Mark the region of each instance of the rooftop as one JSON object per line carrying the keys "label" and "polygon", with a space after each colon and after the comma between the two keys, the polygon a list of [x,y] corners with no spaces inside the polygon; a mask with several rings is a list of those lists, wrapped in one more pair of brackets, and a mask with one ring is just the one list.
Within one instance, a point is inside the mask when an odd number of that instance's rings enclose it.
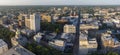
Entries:
{"label": "rooftop", "polygon": [[0,40],[0,47],[1,47],[3,46],[8,44],[5,42],[1,39]]}
{"label": "rooftop", "polygon": [[29,51],[20,45],[18,45],[13,47],[5,53],[2,55],[35,55],[35,54]]}

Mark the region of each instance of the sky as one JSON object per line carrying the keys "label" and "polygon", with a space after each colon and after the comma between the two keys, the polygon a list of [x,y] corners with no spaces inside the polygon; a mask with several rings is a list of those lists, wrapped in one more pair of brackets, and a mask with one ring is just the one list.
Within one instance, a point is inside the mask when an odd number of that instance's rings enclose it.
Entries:
{"label": "sky", "polygon": [[120,0],[0,0],[0,5],[120,5]]}

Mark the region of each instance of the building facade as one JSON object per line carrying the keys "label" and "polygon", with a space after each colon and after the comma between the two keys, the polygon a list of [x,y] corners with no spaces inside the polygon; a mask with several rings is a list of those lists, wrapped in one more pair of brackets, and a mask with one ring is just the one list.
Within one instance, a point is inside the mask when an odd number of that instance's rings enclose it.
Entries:
{"label": "building facade", "polygon": [[67,23],[64,27],[64,33],[76,33],[76,29],[74,25],[67,25]]}
{"label": "building facade", "polygon": [[30,29],[36,32],[40,31],[40,14],[38,13],[34,13],[36,14],[31,14],[30,17]]}

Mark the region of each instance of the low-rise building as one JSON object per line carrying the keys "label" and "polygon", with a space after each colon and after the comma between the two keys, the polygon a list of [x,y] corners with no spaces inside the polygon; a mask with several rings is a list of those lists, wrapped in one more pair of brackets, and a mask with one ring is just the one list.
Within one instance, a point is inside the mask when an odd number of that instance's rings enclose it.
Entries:
{"label": "low-rise building", "polygon": [[90,53],[93,52],[97,51],[97,48],[98,46],[96,38],[92,38],[91,40],[90,38],[88,42],[89,44],[88,48]]}
{"label": "low-rise building", "polygon": [[55,48],[61,51],[64,51],[65,47],[65,42],[62,40],[53,40],[55,41],[50,41],[49,44],[51,46],[54,48]]}
{"label": "low-rise building", "polygon": [[75,35],[76,34],[68,33],[64,33],[60,36],[62,37],[60,38],[65,40],[65,45],[68,46],[73,46],[73,42]]}
{"label": "low-rise building", "polygon": [[101,36],[102,42],[104,47],[113,47],[114,45],[114,43],[113,39],[110,34],[104,33],[102,33]]}
{"label": "low-rise building", "polygon": [[80,32],[79,43],[79,55],[88,55],[86,54],[91,53],[98,50],[97,49],[98,44],[96,38],[88,38],[88,34],[84,32]]}
{"label": "low-rise building", "polygon": [[88,37],[88,35],[81,33],[79,34],[81,34],[79,38],[79,55],[87,55],[88,53],[88,46],[89,44],[87,39]]}
{"label": "low-rise building", "polygon": [[64,27],[64,33],[76,33],[76,29],[74,25],[67,25],[67,23]]}
{"label": "low-rise building", "polygon": [[80,27],[81,30],[85,30],[92,29],[98,29],[100,27],[98,25],[86,24],[81,24]]}
{"label": "low-rise building", "polygon": [[42,33],[38,33],[33,37],[36,42],[39,43],[42,37]]}
{"label": "low-rise building", "polygon": [[21,35],[19,30],[17,29],[15,37],[12,37],[11,40],[12,45],[15,46],[19,44],[24,46],[28,41],[27,38]]}
{"label": "low-rise building", "polygon": [[52,40],[58,35],[55,33],[47,33],[49,34],[45,34],[45,38],[48,40]]}
{"label": "low-rise building", "polygon": [[8,51],[8,46],[6,42],[4,42],[1,38],[0,40],[0,55],[3,53],[6,53],[4,52]]}
{"label": "low-rise building", "polygon": [[31,30],[27,28],[23,29],[21,29],[21,33],[26,35],[29,36],[30,36],[34,34],[34,31]]}
{"label": "low-rise building", "polygon": [[17,46],[13,46],[11,49],[1,55],[35,55],[35,54],[26,49],[20,45],[15,45]]}
{"label": "low-rise building", "polygon": [[41,15],[42,19],[41,17],[42,21],[48,22],[51,22],[51,16],[49,15]]}
{"label": "low-rise building", "polygon": [[82,18],[89,18],[90,14],[86,13],[84,14],[80,14],[84,17]]}

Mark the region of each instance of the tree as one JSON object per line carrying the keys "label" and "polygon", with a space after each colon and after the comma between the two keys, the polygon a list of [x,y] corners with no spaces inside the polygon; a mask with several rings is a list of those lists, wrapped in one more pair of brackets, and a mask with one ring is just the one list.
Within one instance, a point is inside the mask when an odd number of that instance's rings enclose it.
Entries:
{"label": "tree", "polygon": [[109,52],[105,55],[119,55],[115,52]]}
{"label": "tree", "polygon": [[108,52],[105,54],[97,52],[93,52],[93,53],[87,55],[118,55],[118,53],[114,52],[110,52],[112,51]]}
{"label": "tree", "polygon": [[29,43],[24,47],[27,49],[31,51],[37,55],[61,55],[63,54],[59,51],[51,47],[46,47],[35,44],[37,43],[33,43],[29,44]]}
{"label": "tree", "polygon": [[60,31],[58,28],[54,31],[57,33],[61,32]]}
{"label": "tree", "polygon": [[9,47],[13,46],[11,44],[11,38],[15,36],[15,33],[6,28],[4,28],[4,27],[0,25],[0,39],[3,39],[8,45]]}
{"label": "tree", "polygon": [[63,28],[63,24],[59,23],[51,24],[53,23],[45,22],[41,22],[41,30],[43,31],[47,31],[58,32],[56,33],[61,32],[62,32]]}

